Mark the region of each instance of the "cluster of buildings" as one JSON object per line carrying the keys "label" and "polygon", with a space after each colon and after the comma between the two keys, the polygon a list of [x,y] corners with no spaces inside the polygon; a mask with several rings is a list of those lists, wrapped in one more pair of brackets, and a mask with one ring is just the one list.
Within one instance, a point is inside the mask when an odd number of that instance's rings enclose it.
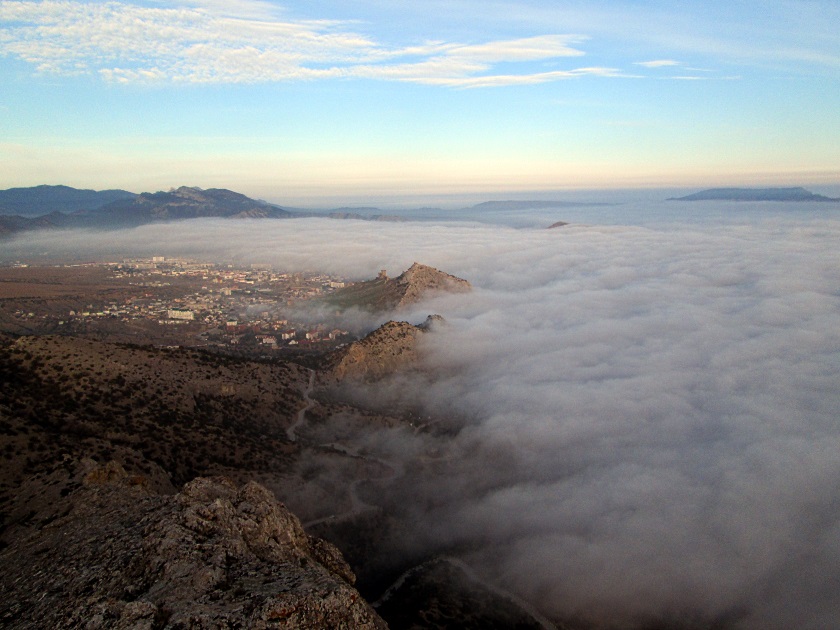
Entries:
{"label": "cluster of buildings", "polygon": [[[319,273],[281,273],[266,265],[251,265],[245,268],[158,257],[150,259],[135,259],[114,263],[104,263],[113,279],[120,280],[119,291],[112,291],[113,299],[64,312],[56,323],[61,326],[83,323],[96,326],[96,321],[106,319],[110,322],[128,322],[142,320],[165,327],[182,327],[185,336],[191,336],[189,346],[198,343],[222,345],[252,344],[265,349],[318,344],[341,343],[349,338],[349,332],[306,320],[303,316],[295,315],[301,302],[326,295],[345,286],[346,280]],[[14,314],[20,319],[39,318],[37,313],[19,311]]]}

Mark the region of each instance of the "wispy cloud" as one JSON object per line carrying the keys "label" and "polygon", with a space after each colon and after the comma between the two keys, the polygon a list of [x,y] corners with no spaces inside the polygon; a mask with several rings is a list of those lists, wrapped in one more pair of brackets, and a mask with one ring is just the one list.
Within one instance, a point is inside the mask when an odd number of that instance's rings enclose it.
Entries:
{"label": "wispy cloud", "polygon": [[677,66],[681,64],[676,61],[668,59],[663,59],[661,60],[655,60],[635,62],[634,65],[642,66],[648,68],[656,68]]}
{"label": "wispy cloud", "polygon": [[167,2],[163,0],[155,0],[158,4],[167,5],[177,4],[183,6],[194,7],[224,16],[246,18],[268,19],[276,17],[279,12],[277,6],[264,0],[178,0],[174,2]]}
{"label": "wispy cloud", "polygon": [[[0,4],[0,55],[14,56],[35,66],[39,73],[63,75],[88,74],[116,83],[248,83],[356,77],[462,87],[539,83],[589,75],[615,76],[617,71],[607,68],[578,68],[532,73],[523,64],[585,55],[577,46],[586,40],[585,36],[554,34],[470,44],[454,42],[431,42],[401,47],[389,47],[353,30],[347,22],[282,19],[274,6],[260,1],[238,0],[233,4],[216,0],[183,0],[178,8],[153,8],[123,2],[89,3],[49,0],[43,2],[17,1]],[[521,73],[498,74],[494,69],[499,64],[522,64]]]}

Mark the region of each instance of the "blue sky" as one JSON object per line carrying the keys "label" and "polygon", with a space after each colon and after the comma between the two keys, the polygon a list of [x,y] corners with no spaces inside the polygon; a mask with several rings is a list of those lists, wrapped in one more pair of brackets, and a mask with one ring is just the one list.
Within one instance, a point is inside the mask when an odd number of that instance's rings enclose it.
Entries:
{"label": "blue sky", "polygon": [[760,2],[752,0],[694,3],[626,1],[552,2],[437,1],[281,2],[249,0],[117,1],[1,1],[0,17],[0,188],[59,182],[80,187],[155,190],[181,185],[220,186],[285,203],[329,198],[354,200],[374,196],[620,187],[801,184],[818,187],[840,185],[840,5],[835,1]]}

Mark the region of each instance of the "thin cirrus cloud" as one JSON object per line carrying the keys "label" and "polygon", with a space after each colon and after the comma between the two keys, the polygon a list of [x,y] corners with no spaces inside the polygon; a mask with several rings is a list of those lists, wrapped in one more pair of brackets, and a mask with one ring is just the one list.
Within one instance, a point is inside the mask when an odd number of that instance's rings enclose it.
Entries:
{"label": "thin cirrus cloud", "polygon": [[251,10],[234,17],[217,3],[197,2],[186,8],[150,8],[123,2],[91,3],[47,1],[43,2],[16,1],[0,4],[0,53],[33,64],[40,73],[61,75],[98,74],[104,81],[122,83],[249,83],[338,78],[365,78],[464,87],[525,84],[567,79],[586,75],[615,76],[619,73],[611,68],[586,67],[531,73],[524,66],[521,73],[495,73],[496,64],[542,62],[585,55],[577,46],[587,39],[581,35],[553,34],[472,44],[433,42],[407,47],[387,47],[364,35],[349,30],[347,23],[328,21],[295,21],[275,18],[266,3],[247,3]]}
{"label": "thin cirrus cloud", "polygon": [[680,63],[676,61],[668,59],[663,59],[659,60],[655,60],[635,62],[634,65],[642,66],[648,68],[654,68],[671,67],[680,65]]}

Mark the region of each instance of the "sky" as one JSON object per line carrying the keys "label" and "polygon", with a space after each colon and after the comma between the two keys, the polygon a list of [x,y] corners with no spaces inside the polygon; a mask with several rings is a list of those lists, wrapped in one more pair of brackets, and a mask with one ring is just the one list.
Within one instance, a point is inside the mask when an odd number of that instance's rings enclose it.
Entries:
{"label": "sky", "polygon": [[362,201],[367,197],[578,189],[737,185],[793,185],[836,186],[840,181],[840,71],[840,6],[832,0],[675,2],[627,0],[565,1],[327,1],[207,0],[90,2],[82,0],[1,0],[0,13],[0,188],[47,184],[152,191],[183,185],[229,188],[274,202],[305,205],[324,200]]}

